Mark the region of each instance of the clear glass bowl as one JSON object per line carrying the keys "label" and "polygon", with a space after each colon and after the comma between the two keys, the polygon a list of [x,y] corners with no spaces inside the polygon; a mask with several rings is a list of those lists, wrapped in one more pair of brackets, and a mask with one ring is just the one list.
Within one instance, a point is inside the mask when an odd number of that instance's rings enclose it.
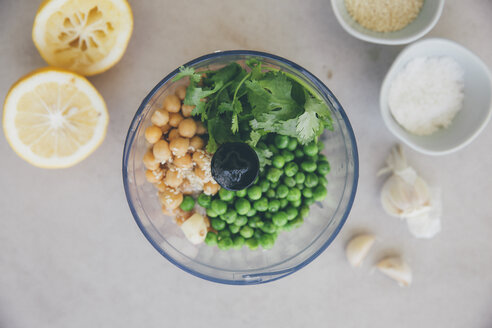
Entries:
{"label": "clear glass bowl", "polygon": [[150,117],[154,110],[161,107],[164,97],[185,81],[172,82],[173,77],[180,71],[175,70],[158,83],[143,101],[136,113],[129,129],[125,144],[123,158],[123,180],[128,203],[136,222],[145,236],[158,252],[174,264],[185,271],[201,278],[216,282],[228,284],[257,284],[275,280],[293,273],[308,264],[326,249],[334,239],[346,221],[354,200],[358,178],[358,157],[355,137],[347,116],[332,92],[317,78],[298,65],[280,57],[265,53],[250,51],[224,51],[203,56],[184,64],[197,70],[217,69],[233,61],[241,62],[252,57],[258,58],[268,65],[289,73],[307,85],[323,99],[330,106],[334,123],[334,131],[325,131],[321,138],[325,143],[324,153],[331,164],[331,171],[327,176],[328,182],[328,197],[324,201],[313,204],[309,214],[301,227],[289,232],[281,232],[273,248],[265,251],[260,249],[252,251],[245,247],[241,250],[220,251],[217,247],[211,247],[204,244],[195,246],[189,243],[173,220],[162,213],[156,190],[145,178],[145,169],[142,162],[143,155],[149,147],[144,138],[144,131],[150,124]]}

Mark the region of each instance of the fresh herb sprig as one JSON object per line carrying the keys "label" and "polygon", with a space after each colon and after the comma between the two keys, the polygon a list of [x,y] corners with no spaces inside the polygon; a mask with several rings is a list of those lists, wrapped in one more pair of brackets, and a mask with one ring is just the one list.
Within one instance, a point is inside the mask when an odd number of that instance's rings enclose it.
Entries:
{"label": "fresh herb sprig", "polygon": [[188,76],[190,80],[184,103],[195,107],[191,115],[198,116],[206,124],[209,135],[209,141],[207,145],[207,151],[214,153],[219,145],[226,142],[240,141],[249,143],[258,152],[261,162],[266,163],[271,155],[268,151],[255,147],[262,136],[272,132],[297,138],[302,144],[306,144],[317,138],[325,128],[332,129],[332,121],[329,108],[325,103],[313,95],[307,88],[285,73],[274,68],[263,66],[261,61],[257,59],[246,60],[247,70],[235,62],[217,70],[204,72],[197,72],[191,67],[181,67],[179,72],[173,80],[176,81]]}

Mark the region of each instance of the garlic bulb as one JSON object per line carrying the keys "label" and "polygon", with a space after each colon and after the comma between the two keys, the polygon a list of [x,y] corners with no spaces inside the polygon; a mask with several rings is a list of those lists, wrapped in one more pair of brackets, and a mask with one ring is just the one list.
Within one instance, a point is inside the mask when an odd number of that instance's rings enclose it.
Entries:
{"label": "garlic bulb", "polygon": [[387,166],[381,170],[378,174],[379,175],[391,172],[392,174],[387,180],[382,188],[381,197],[381,201],[383,208],[389,215],[407,220],[410,231],[416,238],[431,238],[440,231],[440,198],[438,194],[431,196],[431,191],[426,181],[419,177],[415,170],[407,164],[404,154],[400,145],[396,145],[392,150],[386,162]]}
{"label": "garlic bulb", "polygon": [[362,234],[356,236],[349,241],[346,248],[346,256],[349,263],[354,267],[359,267],[362,263],[364,259],[367,255],[375,240],[375,236],[368,234]]}
{"label": "garlic bulb", "polygon": [[376,265],[379,270],[384,274],[389,277],[398,282],[400,286],[404,286],[405,287],[410,285],[412,281],[412,273],[409,265],[400,258],[401,257],[388,257],[382,260]]}

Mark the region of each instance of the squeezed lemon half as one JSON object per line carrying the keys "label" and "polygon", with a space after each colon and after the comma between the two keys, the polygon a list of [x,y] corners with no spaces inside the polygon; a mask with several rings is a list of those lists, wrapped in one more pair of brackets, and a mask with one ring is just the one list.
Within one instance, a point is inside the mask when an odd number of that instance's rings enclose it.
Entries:
{"label": "squeezed lemon half", "polygon": [[131,8],[126,0],[45,0],[41,5],[36,15],[33,27],[32,36],[34,43],[41,55],[49,65],[63,68],[74,71],[82,75],[89,76],[103,72],[115,65],[122,57],[126,49],[133,30],[133,18]]}
{"label": "squeezed lemon half", "polygon": [[19,80],[10,90],[4,103],[3,124],[4,132],[9,143],[15,152],[21,157],[35,166],[46,168],[62,168],[72,166],[84,159],[101,144],[105,136],[109,118],[105,102],[102,97],[87,79],[77,74],[57,68],[45,68],[33,72]]}

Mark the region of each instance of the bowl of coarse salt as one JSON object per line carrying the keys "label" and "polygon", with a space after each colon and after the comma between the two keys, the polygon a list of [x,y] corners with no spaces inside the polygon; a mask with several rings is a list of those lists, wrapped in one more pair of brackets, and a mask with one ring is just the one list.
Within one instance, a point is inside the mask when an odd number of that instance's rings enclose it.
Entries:
{"label": "bowl of coarse salt", "polygon": [[340,24],[348,33],[357,38],[371,43],[395,45],[402,44],[407,44],[416,40],[422,37],[432,29],[440,18],[444,5],[445,0],[335,0],[331,0],[332,8],[337,19]]}
{"label": "bowl of coarse salt", "polygon": [[479,57],[457,43],[444,39],[435,38],[419,41],[405,48],[396,59],[384,79],[380,94],[380,108],[383,120],[388,128],[394,135],[413,149],[429,155],[443,155],[459,150],[475,139],[484,128],[492,115],[492,78],[489,70]]}

